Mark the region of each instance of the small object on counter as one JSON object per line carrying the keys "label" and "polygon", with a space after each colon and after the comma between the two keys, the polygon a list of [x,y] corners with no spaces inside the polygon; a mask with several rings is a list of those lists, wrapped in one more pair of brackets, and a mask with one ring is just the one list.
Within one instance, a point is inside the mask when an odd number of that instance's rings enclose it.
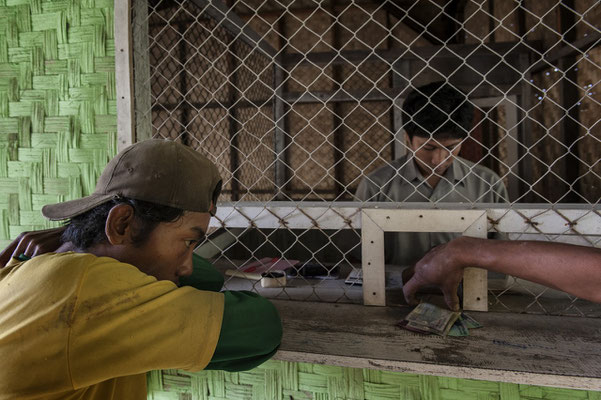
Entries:
{"label": "small object on counter", "polygon": [[261,286],[265,288],[282,287],[286,286],[286,274],[281,271],[275,271],[260,273],[242,272],[244,271],[230,269],[225,271],[225,275],[244,279],[260,281],[261,282]]}
{"label": "small object on counter", "polygon": [[282,287],[286,286],[286,273],[279,271],[274,271],[272,272],[263,273],[261,279],[261,285],[263,288]]}
{"label": "small object on counter", "polygon": [[339,266],[334,266],[329,268],[321,264],[317,263],[306,262],[299,267],[292,267],[285,270],[287,276],[292,278],[297,277],[303,277],[311,279],[339,279]]}
{"label": "small object on counter", "polygon": [[345,280],[345,284],[354,285],[362,285],[363,281],[362,276],[362,269],[360,268],[353,268]]}

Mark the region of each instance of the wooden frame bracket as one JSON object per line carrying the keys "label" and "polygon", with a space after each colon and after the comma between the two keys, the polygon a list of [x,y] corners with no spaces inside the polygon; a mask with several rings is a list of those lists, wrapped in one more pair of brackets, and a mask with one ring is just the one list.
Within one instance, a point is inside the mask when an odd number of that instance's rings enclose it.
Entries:
{"label": "wooden frame bracket", "polygon": [[[363,209],[361,214],[363,287],[363,299],[365,305],[386,306],[385,286],[384,232],[457,232],[467,236],[483,238],[487,238],[487,215],[485,210],[437,210]],[[464,273],[463,292],[463,305],[465,310],[488,311],[487,296],[487,271],[477,268],[466,268]]]}

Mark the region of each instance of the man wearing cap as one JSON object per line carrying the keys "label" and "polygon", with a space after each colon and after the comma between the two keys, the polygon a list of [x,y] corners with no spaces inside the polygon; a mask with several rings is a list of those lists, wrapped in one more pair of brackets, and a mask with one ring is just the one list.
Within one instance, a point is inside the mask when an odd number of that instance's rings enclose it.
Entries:
{"label": "man wearing cap", "polygon": [[81,199],[45,206],[41,213],[53,220],[69,220],[62,237],[64,244],[54,253],[41,254],[26,261],[13,259],[0,272],[0,399],[146,399],[146,371],[173,368],[189,370],[216,369],[235,371],[253,368],[272,356],[279,345],[282,333],[281,322],[274,306],[267,300],[251,292],[218,292],[223,280],[195,276],[196,287],[177,285],[186,284],[194,270],[210,274],[192,251],[204,239],[221,187],[221,179],[215,166],[203,156],[188,147],[171,141],[149,140],[132,145],[112,159],[103,172],[92,195]]}

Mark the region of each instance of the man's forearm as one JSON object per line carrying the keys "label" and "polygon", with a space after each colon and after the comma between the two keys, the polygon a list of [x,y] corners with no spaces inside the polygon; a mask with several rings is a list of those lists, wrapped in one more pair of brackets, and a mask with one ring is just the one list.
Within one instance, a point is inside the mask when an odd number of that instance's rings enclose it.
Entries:
{"label": "man's forearm", "polygon": [[462,266],[473,266],[518,277],[562,290],[582,298],[601,303],[601,249],[565,244],[534,241],[497,241],[469,238],[461,238],[454,243],[452,251],[454,256]]}

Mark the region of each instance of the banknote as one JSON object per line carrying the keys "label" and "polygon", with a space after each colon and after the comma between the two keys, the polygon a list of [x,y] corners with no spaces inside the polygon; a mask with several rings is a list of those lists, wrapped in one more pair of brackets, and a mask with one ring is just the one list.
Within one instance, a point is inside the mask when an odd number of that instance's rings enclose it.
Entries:
{"label": "banknote", "polygon": [[429,303],[421,303],[407,315],[405,319],[399,322],[398,326],[411,331],[428,334],[431,333],[444,336],[448,335],[458,337],[469,336],[469,328],[473,329],[483,327],[480,323],[470,316],[462,312],[453,312],[443,308],[438,307]]}
{"label": "banknote", "polygon": [[461,313],[460,319],[461,318],[465,326],[470,329],[474,329],[482,327],[482,325],[477,321],[470,316],[464,313]]}
{"label": "banknote", "polygon": [[463,317],[461,315],[455,322],[451,328],[448,333],[448,336],[461,337],[465,336],[469,336],[469,329],[466,325],[465,321],[461,318]]}
{"label": "banknote", "polygon": [[453,324],[458,318],[460,313],[444,309],[428,303],[420,303],[407,315],[405,319],[407,322],[404,327],[411,328],[414,330],[424,331],[433,333],[445,336],[451,328]]}

